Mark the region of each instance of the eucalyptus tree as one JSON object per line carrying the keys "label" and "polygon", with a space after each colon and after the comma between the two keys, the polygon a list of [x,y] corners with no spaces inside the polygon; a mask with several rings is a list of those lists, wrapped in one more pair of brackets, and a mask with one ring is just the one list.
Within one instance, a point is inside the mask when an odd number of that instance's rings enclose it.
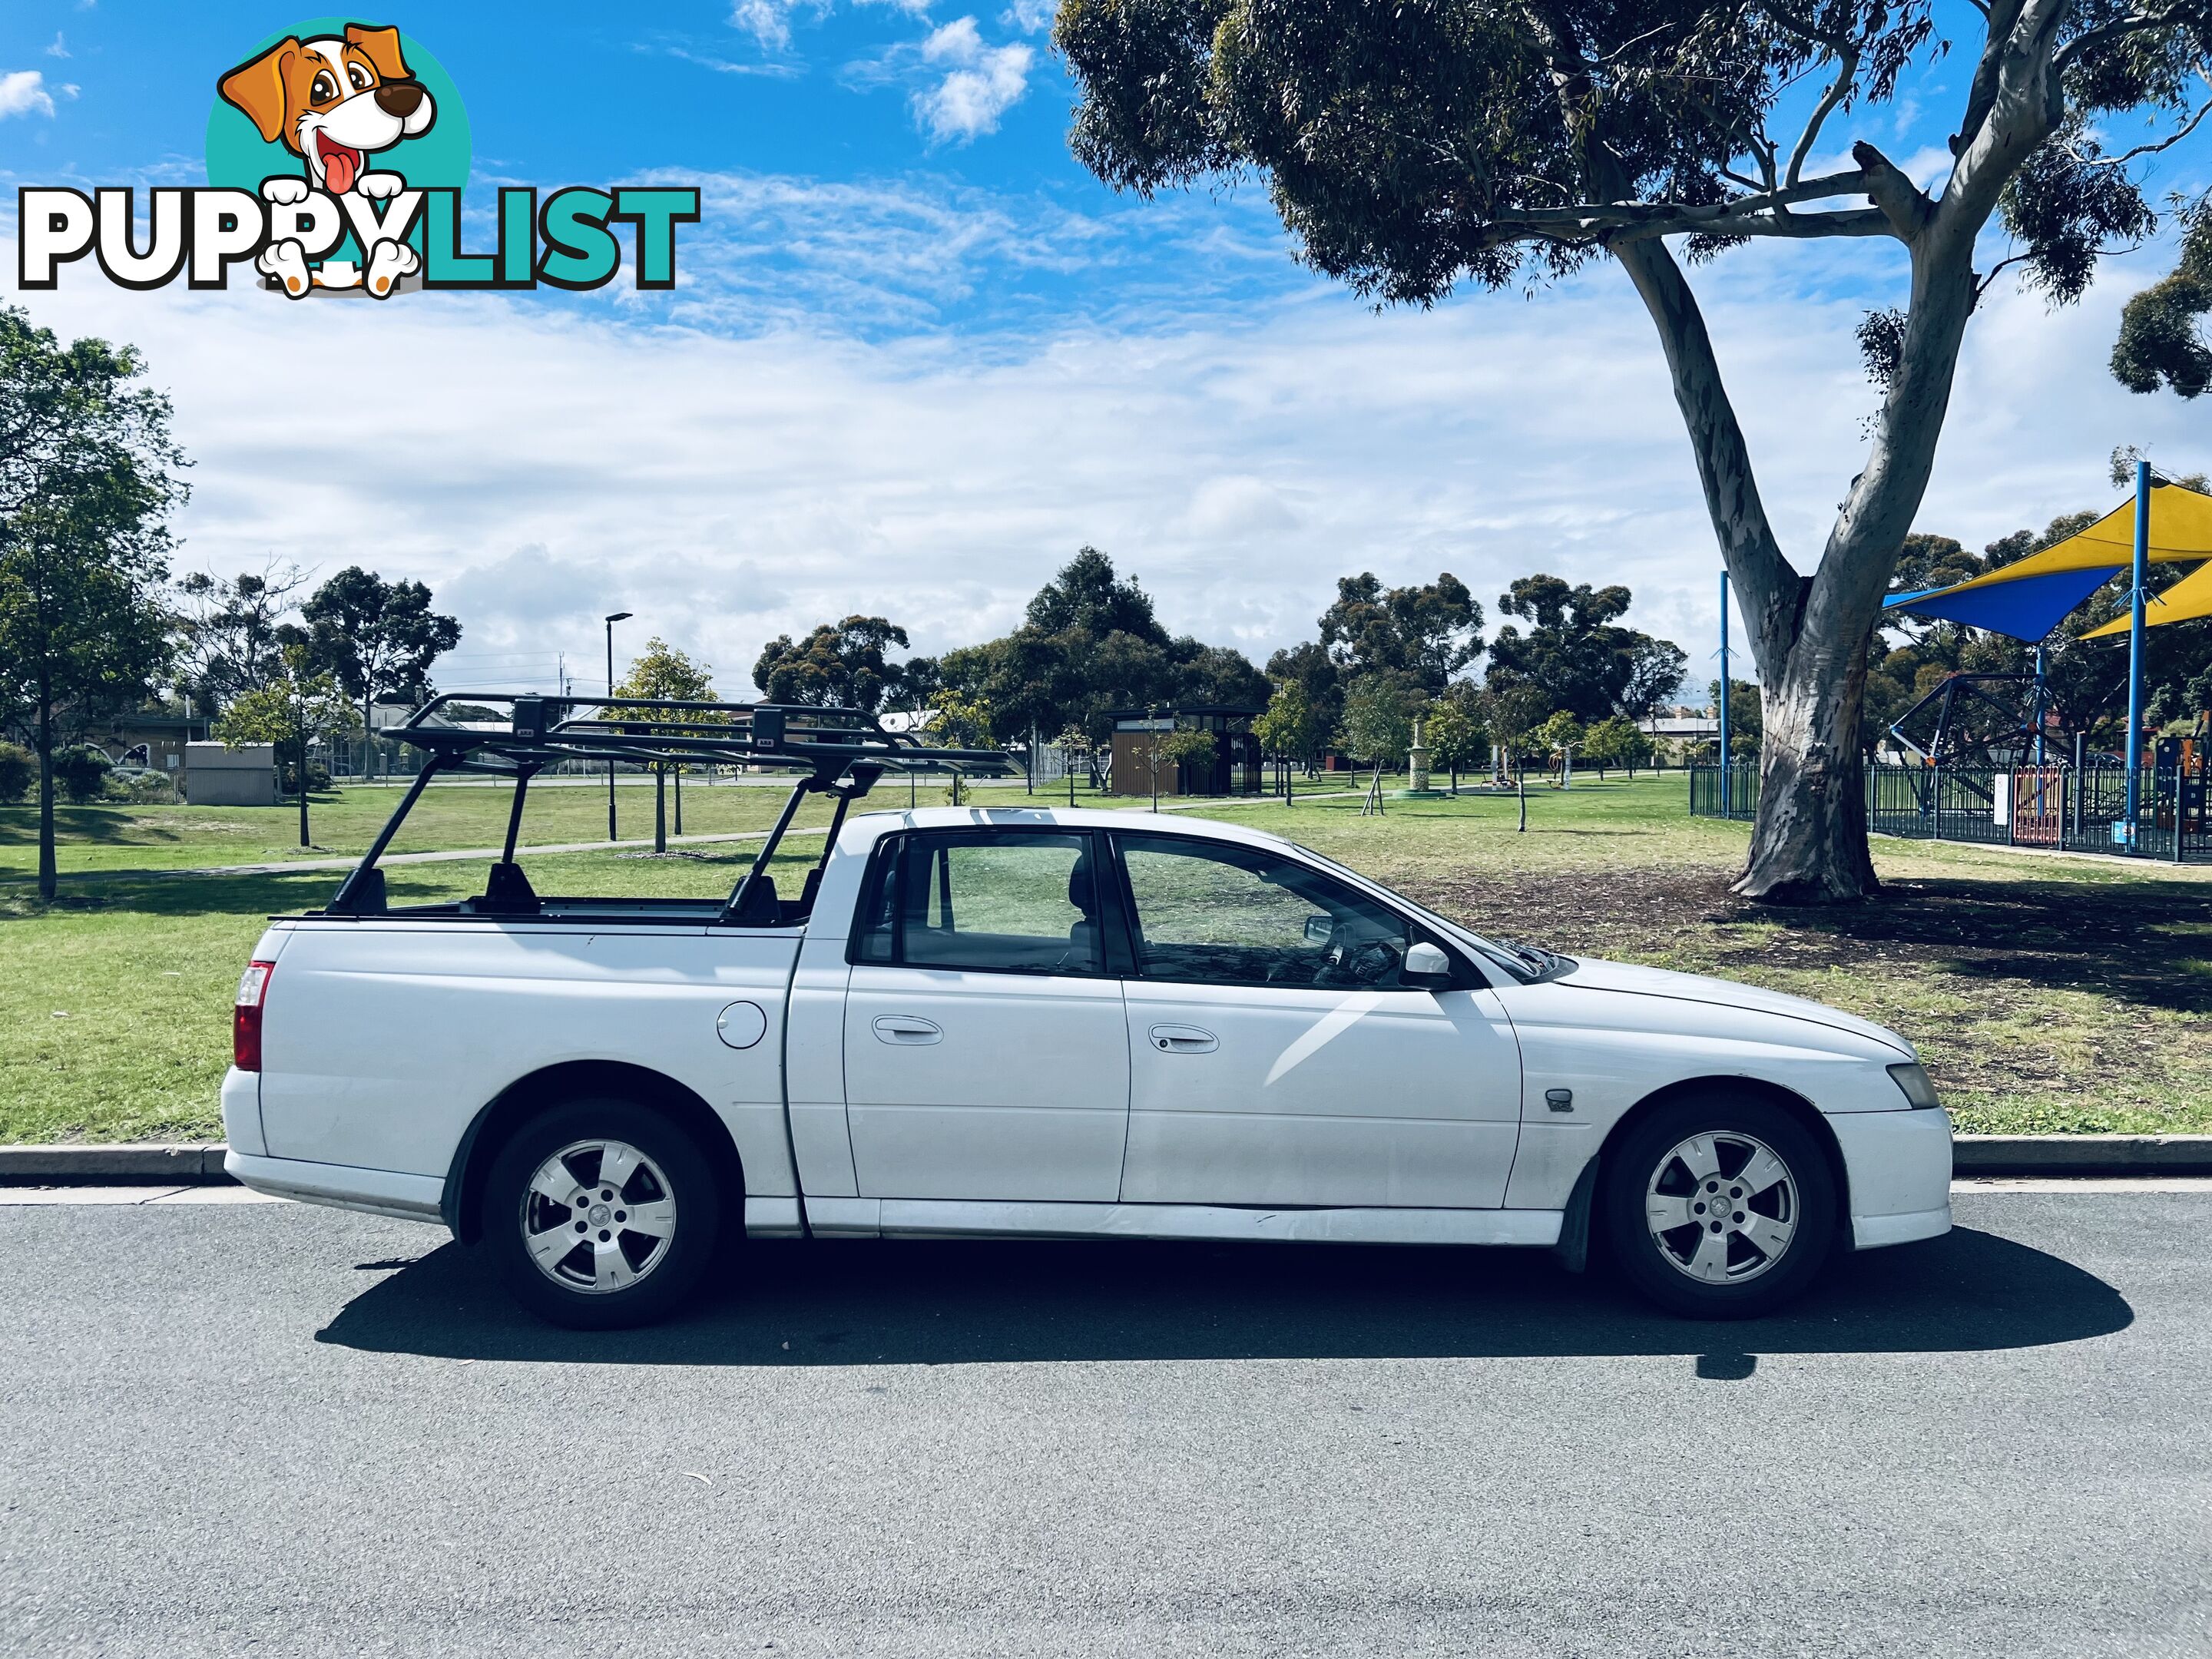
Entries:
{"label": "eucalyptus tree", "polygon": [[[2055,301],[2078,298],[2107,244],[2149,234],[2157,220],[2137,178],[2144,155],[2106,154],[2095,131],[2105,117],[2148,118],[2166,144],[2196,119],[2191,94],[2212,61],[2212,0],[1973,0],[1968,40],[1948,40],[1926,0],[1063,0],[1054,35],[1079,84],[1072,149],[1104,181],[1142,193],[1249,171],[1261,173],[1306,262],[1381,303],[1432,304],[1463,281],[1494,288],[1538,281],[1608,258],[1626,274],[1655,325],[1765,695],[1761,810],[1738,891],[1775,901],[1854,900],[1875,886],[1865,839],[1857,734],[1867,645],[1899,548],[1924,494],[1969,317],[2002,266],[2015,263]],[[1753,238],[1801,241],[1867,239],[1901,251],[1910,275],[1903,305],[1869,317],[1862,338],[1883,397],[1862,460],[1838,459],[1842,501],[1809,576],[1790,562],[1762,501],[1745,435],[1686,269]],[[1831,167],[1845,122],[1862,134],[1893,130],[1908,75],[1955,46],[1963,49],[1946,177],[1926,191],[1863,135]],[[1995,220],[2012,240],[2008,254],[1984,235]]]}
{"label": "eucalyptus tree", "polygon": [[39,766],[38,897],[50,902],[56,896],[55,765],[62,725],[143,702],[170,661],[170,617],[161,601],[172,541],[168,519],[187,497],[184,455],[170,435],[171,405],[166,395],[142,383],[145,366],[136,349],[87,337],[65,345],[49,330],[33,327],[24,312],[0,304],[0,716],[27,725]]}

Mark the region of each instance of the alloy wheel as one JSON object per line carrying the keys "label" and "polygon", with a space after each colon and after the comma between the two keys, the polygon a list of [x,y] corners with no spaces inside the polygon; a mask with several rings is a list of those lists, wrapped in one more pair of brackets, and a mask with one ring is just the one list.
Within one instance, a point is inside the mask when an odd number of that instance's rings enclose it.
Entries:
{"label": "alloy wheel", "polygon": [[1739,1130],[1698,1133],[1684,1139],[1659,1160],[1645,1188],[1645,1221],[1658,1254],[1680,1273],[1704,1284],[1735,1284],[1755,1279],[1772,1269],[1787,1253],[1798,1228],[1802,1206],[1796,1181],[1787,1164],[1764,1141]]}
{"label": "alloy wheel", "polygon": [[523,1196],[520,1220],[526,1251],[542,1273],[566,1289],[591,1295],[627,1290],[652,1272],[665,1258],[675,1233],[678,1210],[671,1186],[660,1166],[634,1146],[617,1139],[595,1139],[573,1142],[541,1163]]}

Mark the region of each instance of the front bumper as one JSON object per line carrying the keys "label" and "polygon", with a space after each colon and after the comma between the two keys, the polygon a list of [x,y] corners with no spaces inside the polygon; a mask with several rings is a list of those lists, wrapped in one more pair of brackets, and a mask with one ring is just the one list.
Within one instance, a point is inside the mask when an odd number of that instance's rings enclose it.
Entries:
{"label": "front bumper", "polygon": [[1938,1237],[1951,1230],[1949,1190],[1953,1170],[1951,1130],[1948,1114],[1938,1109],[1833,1114],[1826,1119],[1842,1152],[1848,1185],[1854,1249],[1867,1249]]}

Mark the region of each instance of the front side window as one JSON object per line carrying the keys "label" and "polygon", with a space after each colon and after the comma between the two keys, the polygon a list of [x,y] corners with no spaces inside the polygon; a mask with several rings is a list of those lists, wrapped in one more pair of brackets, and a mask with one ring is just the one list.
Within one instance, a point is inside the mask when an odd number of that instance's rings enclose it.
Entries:
{"label": "front side window", "polygon": [[1399,986],[1401,964],[1411,940],[1407,922],[1392,909],[1298,861],[1255,848],[1133,835],[1118,840],[1135,908],[1139,971],[1144,977],[1209,983],[1383,988]]}
{"label": "front side window", "polygon": [[886,862],[868,906],[854,959],[910,966],[1047,974],[1097,974],[1103,964],[1090,837],[1081,834],[1016,831],[979,835],[908,836]]}

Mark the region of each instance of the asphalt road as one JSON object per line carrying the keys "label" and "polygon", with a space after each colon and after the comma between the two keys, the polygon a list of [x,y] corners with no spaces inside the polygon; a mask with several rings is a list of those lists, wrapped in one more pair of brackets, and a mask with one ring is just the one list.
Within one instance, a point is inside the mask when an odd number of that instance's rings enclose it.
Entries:
{"label": "asphalt road", "polygon": [[1796,1313],[1749,1326],[1665,1321],[1532,1255],[1372,1249],[858,1243],[754,1247],[750,1282],[678,1326],[585,1337],[526,1322],[440,1232],[284,1205],[0,1207],[0,1647],[38,1653],[998,1654],[2204,1655],[2212,1641],[2212,1192],[1966,1194],[1952,1237],[1853,1261]]}

